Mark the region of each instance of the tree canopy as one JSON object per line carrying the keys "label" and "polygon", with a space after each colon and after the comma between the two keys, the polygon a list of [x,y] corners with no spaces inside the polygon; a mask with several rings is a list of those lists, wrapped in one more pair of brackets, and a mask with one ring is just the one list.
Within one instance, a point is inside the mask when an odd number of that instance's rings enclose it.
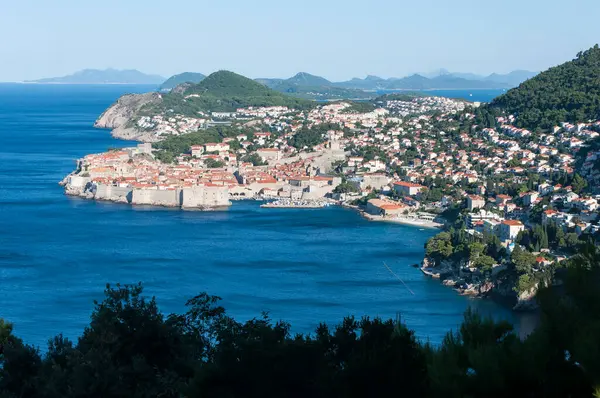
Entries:
{"label": "tree canopy", "polygon": [[533,129],[542,128],[547,129],[561,122],[586,122],[590,120],[600,120],[600,49],[597,45],[590,49],[579,53],[575,59],[558,66],[549,69],[526,81],[516,88],[510,90],[505,94],[497,98],[489,105],[493,108],[502,108],[507,112],[518,116],[516,124],[522,127]]}

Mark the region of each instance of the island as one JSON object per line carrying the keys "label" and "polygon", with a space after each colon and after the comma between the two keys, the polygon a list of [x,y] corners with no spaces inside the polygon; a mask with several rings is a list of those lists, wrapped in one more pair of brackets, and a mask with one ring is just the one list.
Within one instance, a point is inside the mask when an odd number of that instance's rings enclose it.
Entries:
{"label": "island", "polygon": [[140,84],[157,85],[162,83],[165,79],[162,76],[145,74],[137,70],[127,70],[107,69],[103,70],[93,69],[85,69],[69,75],[58,77],[46,78],[28,81],[25,83],[56,84]]}

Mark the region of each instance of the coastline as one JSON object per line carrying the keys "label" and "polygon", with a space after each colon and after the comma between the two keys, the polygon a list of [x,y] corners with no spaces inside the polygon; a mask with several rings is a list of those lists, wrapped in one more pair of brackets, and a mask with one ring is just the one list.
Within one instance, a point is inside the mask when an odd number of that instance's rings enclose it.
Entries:
{"label": "coastline", "polygon": [[129,85],[150,86],[154,86],[158,87],[161,84],[151,83],[146,83],[124,82],[99,82],[95,83],[87,82],[83,83],[73,82],[49,82],[27,81],[17,81],[15,82],[0,82],[0,84],[8,84],[45,85],[69,85],[92,86],[101,86],[120,85],[125,86]]}
{"label": "coastline", "polygon": [[199,187],[187,189],[165,190],[150,190],[131,188],[124,188],[99,184],[95,185],[85,179],[83,183],[73,186],[70,179],[77,175],[70,174],[57,184],[64,188],[64,195],[78,197],[88,200],[103,201],[124,204],[132,206],[149,206],[187,210],[206,211],[225,210],[230,207],[232,203],[229,199],[221,198],[221,200],[205,201],[194,198],[199,192],[195,192],[196,188],[203,189],[203,187]]}
{"label": "coastline", "polygon": [[539,308],[535,299],[537,288],[523,293],[517,294],[509,287],[495,279],[493,272],[491,279],[484,278],[480,275],[473,274],[472,270],[466,269],[459,263],[444,261],[438,266],[431,266],[432,262],[430,258],[425,256],[419,268],[424,275],[437,280],[446,287],[450,287],[460,295],[481,299],[488,299],[515,312],[535,313]]}
{"label": "coastline", "polygon": [[412,226],[431,229],[441,229],[444,225],[433,221],[432,221],[415,218],[398,217],[392,218],[388,218],[380,216],[371,215],[361,210],[360,211],[362,216],[370,221],[385,222],[393,223]]}

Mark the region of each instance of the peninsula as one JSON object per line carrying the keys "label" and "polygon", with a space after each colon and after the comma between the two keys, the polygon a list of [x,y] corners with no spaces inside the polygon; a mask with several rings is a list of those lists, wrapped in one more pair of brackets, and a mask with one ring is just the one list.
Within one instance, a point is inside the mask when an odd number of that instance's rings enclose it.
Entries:
{"label": "peninsula", "polygon": [[[533,308],[537,289],[561,283],[559,270],[586,244],[597,244],[599,231],[600,135],[600,84],[587,78],[600,75],[600,50],[597,46],[577,55],[576,59],[542,73],[487,104],[417,94],[385,95],[369,101],[314,102],[284,94],[261,83],[227,71],[215,72],[198,83],[183,83],[167,93],[123,96],[98,119],[95,126],[113,129],[113,136],[145,142],[138,146],[80,158],[76,170],[62,181],[68,194],[117,202],[203,209],[225,208],[235,199],[256,198],[277,200],[266,207],[320,207],[333,202],[357,209],[370,219],[424,226],[446,226],[444,231],[428,241],[422,271],[467,295],[502,297],[518,309]],[[314,84],[320,80],[305,74],[296,78]]]}

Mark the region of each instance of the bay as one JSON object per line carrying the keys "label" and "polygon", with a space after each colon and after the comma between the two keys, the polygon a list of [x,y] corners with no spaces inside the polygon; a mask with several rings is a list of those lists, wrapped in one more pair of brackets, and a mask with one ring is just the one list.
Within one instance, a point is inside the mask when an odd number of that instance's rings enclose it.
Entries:
{"label": "bay", "polygon": [[[527,320],[490,301],[475,300],[464,297],[428,278],[411,265],[422,260],[424,243],[435,231],[399,225],[368,222],[351,210],[336,208],[310,210],[292,209],[260,209],[258,202],[236,202],[228,212],[194,212],[89,201],[65,196],[58,182],[74,168],[74,160],[86,154],[134,144],[112,139],[107,131],[92,128],[95,118],[122,94],[149,91],[150,86],[89,86],[0,84],[0,317],[15,324],[15,333],[27,342],[44,348],[48,339],[59,333],[75,339],[88,323],[94,300],[101,300],[106,283],[144,283],[146,294],[156,296],[160,309],[167,313],[184,311],[185,300],[203,291],[220,296],[228,312],[242,321],[268,311],[273,319],[289,321],[294,332],[310,332],[321,322],[335,325],[348,315],[393,318],[397,315],[423,339],[439,343],[446,332],[460,324],[463,312],[470,306],[497,319],[506,319],[522,329]],[[383,266],[384,261],[410,288],[414,295]]]}
{"label": "bay", "polygon": [[489,103],[495,98],[505,93],[508,90],[502,89],[433,89],[431,90],[382,90],[377,93],[381,95],[386,94],[417,92],[430,96],[438,96],[457,99],[462,99],[474,102],[482,102]]}

